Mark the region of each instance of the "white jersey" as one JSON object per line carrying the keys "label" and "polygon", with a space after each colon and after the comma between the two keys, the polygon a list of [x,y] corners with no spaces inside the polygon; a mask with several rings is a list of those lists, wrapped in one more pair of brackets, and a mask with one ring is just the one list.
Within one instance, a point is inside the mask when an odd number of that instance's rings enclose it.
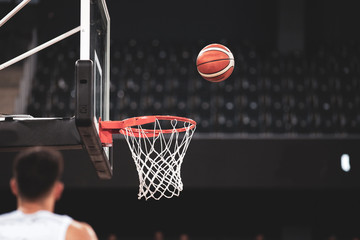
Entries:
{"label": "white jersey", "polygon": [[0,215],[0,240],[65,240],[68,227],[71,223],[73,221],[72,218],[66,215],[61,215],[57,214],[47,211],[42,210],[31,214],[25,214],[18,210],[16,210],[11,212]]}

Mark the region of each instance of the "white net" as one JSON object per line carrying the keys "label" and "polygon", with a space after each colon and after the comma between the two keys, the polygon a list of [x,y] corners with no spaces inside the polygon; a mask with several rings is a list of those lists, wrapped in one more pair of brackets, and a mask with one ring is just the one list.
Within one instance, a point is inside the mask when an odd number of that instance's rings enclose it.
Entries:
{"label": "white net", "polygon": [[[158,200],[163,197],[170,198],[174,196],[178,196],[183,189],[183,185],[181,177],[181,166],[186,152],[193,135],[195,131],[195,127],[189,122],[182,122],[175,120],[166,120],[170,126],[171,132],[163,133],[160,122],[157,118],[149,132],[149,128],[143,129],[143,126],[123,128],[122,133],[124,135],[130,149],[135,163],[139,178],[139,188],[138,199],[145,198],[146,200],[150,198]],[[186,129],[184,132],[177,132],[178,127]]]}

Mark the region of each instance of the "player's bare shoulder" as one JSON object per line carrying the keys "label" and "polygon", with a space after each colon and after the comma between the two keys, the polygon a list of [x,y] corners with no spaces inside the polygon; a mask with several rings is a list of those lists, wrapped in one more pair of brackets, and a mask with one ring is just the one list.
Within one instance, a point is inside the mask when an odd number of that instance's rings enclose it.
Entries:
{"label": "player's bare shoulder", "polygon": [[98,239],[95,232],[92,227],[88,224],[83,222],[75,221],[75,220],[69,225],[66,236],[66,240],[73,240],[77,239],[88,240],[98,240]]}

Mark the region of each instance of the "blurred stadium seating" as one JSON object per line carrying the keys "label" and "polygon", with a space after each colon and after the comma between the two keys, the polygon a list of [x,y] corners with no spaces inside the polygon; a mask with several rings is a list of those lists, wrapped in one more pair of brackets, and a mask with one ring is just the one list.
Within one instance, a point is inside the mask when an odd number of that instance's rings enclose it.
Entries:
{"label": "blurred stadium seating", "polygon": [[[156,39],[149,41],[140,41],[133,39],[125,43],[112,41],[111,50],[111,120],[118,120],[134,116],[160,114],[166,114],[190,117],[198,122],[198,132],[211,133],[255,133],[270,134],[274,133],[307,134],[356,134],[360,132],[360,97],[357,93],[360,88],[360,47],[355,45],[329,46],[322,46],[310,53],[296,51],[286,54],[280,54],[277,50],[261,51],[247,42],[233,42],[223,41],[233,52],[235,59],[235,68],[231,77],[222,83],[211,83],[201,78],[196,70],[195,61],[198,53],[206,43],[202,42],[175,44],[164,43]],[[76,37],[70,41],[65,41],[39,54],[37,72],[27,112],[35,117],[60,116],[71,117],[74,113],[74,65],[79,56]]]}

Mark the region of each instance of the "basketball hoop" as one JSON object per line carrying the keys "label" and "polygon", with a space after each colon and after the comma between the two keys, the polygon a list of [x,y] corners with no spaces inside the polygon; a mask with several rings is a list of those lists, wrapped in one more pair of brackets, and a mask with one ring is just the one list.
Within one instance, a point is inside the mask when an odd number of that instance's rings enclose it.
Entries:
{"label": "basketball hoop", "polygon": [[181,177],[181,166],[184,157],[196,128],[196,123],[193,119],[173,116],[145,116],[126,119],[122,121],[99,121],[99,133],[101,141],[104,146],[112,146],[112,134],[123,134],[130,149],[135,163],[139,178],[139,188],[138,199],[144,198],[146,199],[153,198],[158,200],[162,197],[170,198],[174,196],[178,196],[183,189]]}

